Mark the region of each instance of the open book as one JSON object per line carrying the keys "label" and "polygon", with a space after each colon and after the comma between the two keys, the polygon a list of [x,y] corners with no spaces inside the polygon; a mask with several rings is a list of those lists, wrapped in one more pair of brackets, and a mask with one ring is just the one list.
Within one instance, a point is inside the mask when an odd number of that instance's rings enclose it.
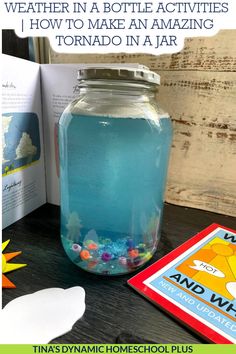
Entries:
{"label": "open book", "polygon": [[59,176],[57,142],[57,126],[59,118],[64,109],[78,94],[77,72],[78,64],[63,65],[42,65],[6,55],[2,55],[2,62],[2,221],[3,229],[46,202],[59,205]]}

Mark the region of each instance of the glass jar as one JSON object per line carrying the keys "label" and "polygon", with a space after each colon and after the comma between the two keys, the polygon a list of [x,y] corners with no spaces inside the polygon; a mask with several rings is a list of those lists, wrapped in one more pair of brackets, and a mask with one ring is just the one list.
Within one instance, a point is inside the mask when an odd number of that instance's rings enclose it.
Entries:
{"label": "glass jar", "polygon": [[60,182],[61,198],[61,238],[66,253],[75,264],[87,271],[99,274],[116,275],[133,271],[148,261],[155,251],[159,240],[168,162],[172,135],[171,121],[168,114],[161,111],[156,101],[156,90],[161,78],[144,66],[105,67],[91,67],[80,69],[78,73],[79,87],[78,97],[64,111],[59,122]]}

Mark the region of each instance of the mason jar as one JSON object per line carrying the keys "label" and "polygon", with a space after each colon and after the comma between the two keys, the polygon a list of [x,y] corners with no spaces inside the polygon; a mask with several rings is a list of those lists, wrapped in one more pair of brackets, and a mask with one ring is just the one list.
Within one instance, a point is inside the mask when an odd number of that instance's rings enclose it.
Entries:
{"label": "mason jar", "polygon": [[88,67],[77,70],[79,91],[77,99],[70,103],[61,116],[59,123],[60,183],[61,203],[61,238],[65,251],[70,259],[79,267],[90,272],[107,275],[117,275],[133,271],[148,261],[155,252],[159,240],[168,164],[172,135],[171,121],[168,113],[162,111],[156,99],[156,93],[160,80],[159,75],[142,66],[112,66]]}

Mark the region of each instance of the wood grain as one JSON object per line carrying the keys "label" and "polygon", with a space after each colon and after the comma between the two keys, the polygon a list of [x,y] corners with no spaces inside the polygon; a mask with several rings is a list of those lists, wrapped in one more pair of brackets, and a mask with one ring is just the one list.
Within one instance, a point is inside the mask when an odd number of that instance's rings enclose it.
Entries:
{"label": "wood grain", "polygon": [[166,200],[172,203],[189,206],[194,206],[206,210],[222,212],[228,215],[236,215],[236,107],[236,73],[188,72],[172,72],[168,71],[162,73],[162,84],[159,94],[159,102],[171,113],[173,121],[174,133],[168,179],[168,184],[166,196]]}
{"label": "wood grain", "polygon": [[161,74],[161,85],[158,99],[160,103],[172,116],[174,131],[174,135],[169,170],[166,198],[168,202],[236,216],[236,30],[223,30],[213,37],[207,37],[189,38],[185,40],[185,47],[181,52],[171,55],[156,56],[140,54],[81,55],[56,54],[52,50],[50,54],[52,63],[66,62],[89,63],[117,63],[132,62],[146,65]]}
{"label": "wood grain", "polygon": [[189,38],[185,39],[185,45],[182,51],[178,53],[170,55],[162,55],[158,56],[145,54],[129,54],[125,53],[115,54],[96,54],[92,55],[84,54],[63,54],[57,53],[50,49],[50,59],[52,63],[134,63],[138,63],[146,65],[155,71],[170,70],[187,70],[210,71],[236,71],[236,30],[221,30],[216,36],[210,37],[203,37]]}

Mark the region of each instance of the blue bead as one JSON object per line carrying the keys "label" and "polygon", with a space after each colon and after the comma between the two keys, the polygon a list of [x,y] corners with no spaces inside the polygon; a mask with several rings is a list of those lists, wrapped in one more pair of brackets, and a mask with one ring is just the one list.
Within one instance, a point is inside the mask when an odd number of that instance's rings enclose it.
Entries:
{"label": "blue bead", "polygon": [[133,249],[134,247],[134,241],[132,239],[128,239],[126,243],[126,244],[129,249]]}

